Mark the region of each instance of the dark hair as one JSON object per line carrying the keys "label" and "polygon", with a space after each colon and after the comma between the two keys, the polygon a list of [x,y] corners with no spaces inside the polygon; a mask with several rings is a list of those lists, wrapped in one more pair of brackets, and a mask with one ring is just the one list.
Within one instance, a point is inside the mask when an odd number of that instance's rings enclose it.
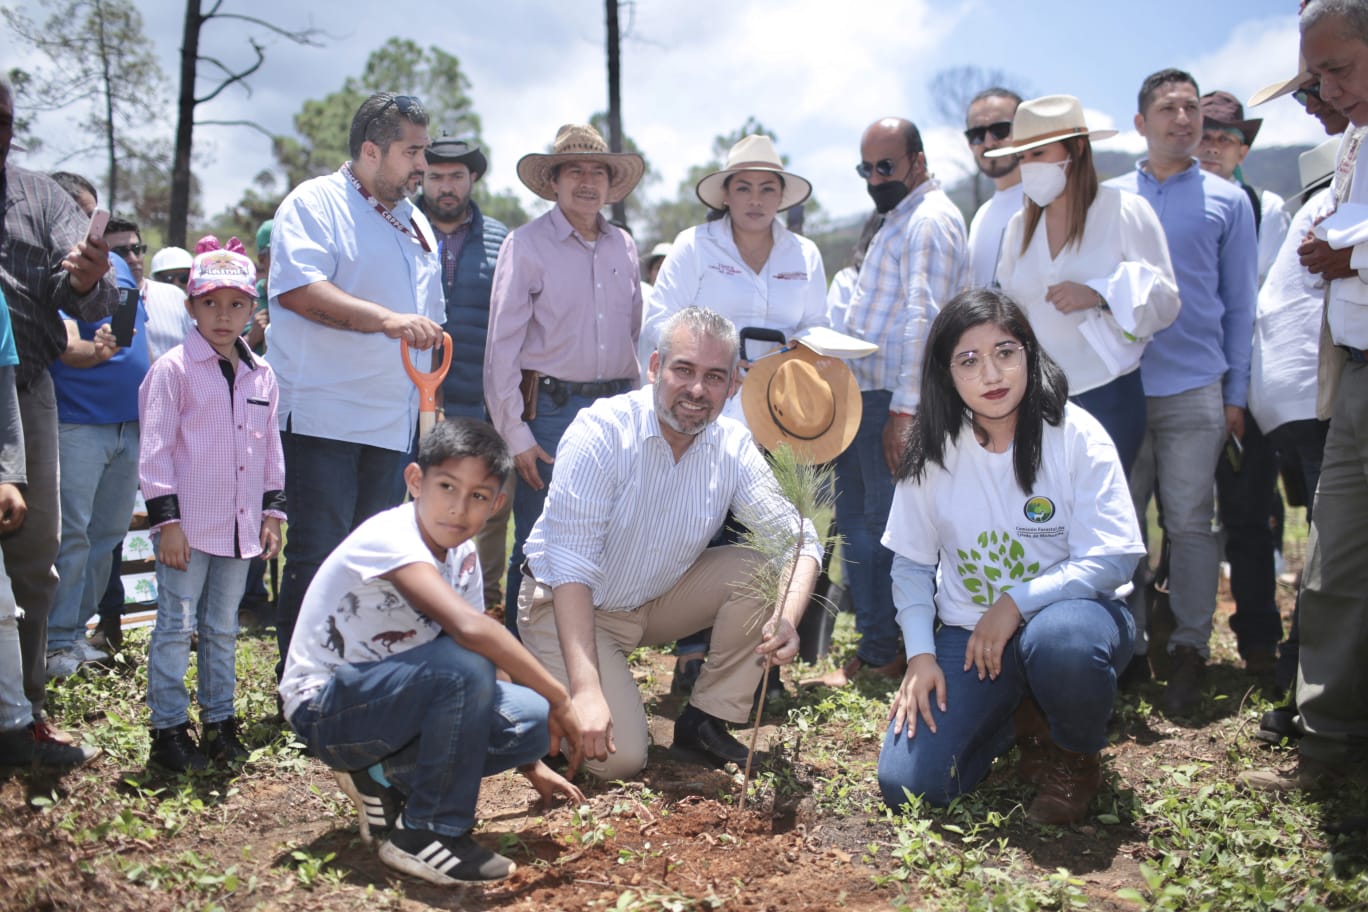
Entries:
{"label": "dark hair", "polygon": [[[1070,205],[1068,215],[1068,229],[1065,239],[1065,247],[1081,245],[1085,231],[1087,212],[1098,194],[1099,184],[1094,162],[1091,143],[1087,136],[1075,136],[1061,140],[1069,152],[1071,161],[1066,179],[1066,191],[1070,193]],[[1023,230],[1021,252],[1026,253],[1044,210],[1027,196],[1023,203]]]}
{"label": "dark hair", "polygon": [[[756,170],[771,174],[777,178],[779,182],[781,190],[781,197],[785,186],[785,181],[782,174],[764,169],[740,169],[743,171],[748,170]],[[729,191],[730,180],[742,171],[735,171],[729,174],[723,179],[722,186],[724,193]],[[724,206],[720,210],[712,210],[724,215],[728,208]],[[714,218],[708,218],[710,222]]]}
{"label": "dark hair", "polygon": [[1059,425],[1063,420],[1068,393],[1067,380],[1061,367],[1042,349],[1022,309],[1006,293],[990,288],[972,288],[953,297],[935,319],[928,334],[923,365],[920,406],[907,436],[904,455],[895,480],[922,479],[928,462],[943,467],[946,444],[957,440],[964,429],[967,408],[953,382],[950,365],[957,343],[968,330],[983,324],[995,324],[1023,343],[1026,355],[1026,389],[1017,411],[1013,460],[1016,479],[1023,492],[1030,493],[1041,464],[1044,424]]}
{"label": "dark hair", "polygon": [[1302,34],[1327,16],[1338,15],[1344,19],[1344,34],[1364,43],[1368,43],[1368,5],[1354,0],[1312,0],[1301,13],[1299,21],[1299,29]]}
{"label": "dark hair", "polygon": [[1019,106],[1023,100],[1017,93],[1007,88],[999,86],[994,86],[982,90],[972,97],[966,108],[966,124],[969,109],[978,102],[992,98],[1003,98],[1012,101],[1015,106]]}
{"label": "dark hair", "polygon": [[106,228],[106,234],[111,234],[123,232],[132,232],[141,236],[139,226],[134,222],[125,218],[115,216],[111,216],[108,220]]}
{"label": "dark hair", "polygon": [[468,418],[452,418],[437,423],[419,445],[416,463],[424,471],[452,460],[475,458],[481,460],[502,485],[513,469],[512,457],[502,437],[488,423]]}
{"label": "dark hair", "polygon": [[1196,93],[1200,95],[1200,90],[1194,77],[1188,72],[1174,68],[1166,68],[1152,74],[1144,80],[1138,94],[1138,114],[1145,115],[1147,109],[1162,86],[1169,83],[1184,83],[1192,85]]}
{"label": "dark hair", "polygon": [[688,329],[691,334],[697,337],[709,337],[722,342],[730,348],[733,370],[739,357],[740,344],[738,331],[732,321],[717,312],[694,304],[674,313],[661,325],[658,337],[657,350],[662,368],[669,360],[674,333],[681,327]]}
{"label": "dark hair", "polygon": [[49,175],[55,182],[75,200],[81,192],[89,193],[98,204],[98,192],[92,183],[83,176],[68,171],[56,171]]}
{"label": "dark hair", "polygon": [[359,158],[363,143],[369,140],[384,150],[402,137],[402,124],[405,120],[417,126],[428,126],[429,116],[419,100],[411,96],[401,96],[394,93],[382,92],[371,95],[361,104],[354,115],[349,132],[349,154],[354,159]]}

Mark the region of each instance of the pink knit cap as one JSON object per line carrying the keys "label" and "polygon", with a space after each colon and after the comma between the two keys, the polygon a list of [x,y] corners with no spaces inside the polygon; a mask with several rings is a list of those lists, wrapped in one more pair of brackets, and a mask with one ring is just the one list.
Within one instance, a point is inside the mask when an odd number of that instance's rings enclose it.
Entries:
{"label": "pink knit cap", "polygon": [[253,299],[256,299],[256,266],[245,254],[245,248],[237,237],[231,237],[225,246],[221,246],[217,238],[210,234],[197,243],[186,294],[192,298],[200,296],[220,288],[231,288],[241,291]]}

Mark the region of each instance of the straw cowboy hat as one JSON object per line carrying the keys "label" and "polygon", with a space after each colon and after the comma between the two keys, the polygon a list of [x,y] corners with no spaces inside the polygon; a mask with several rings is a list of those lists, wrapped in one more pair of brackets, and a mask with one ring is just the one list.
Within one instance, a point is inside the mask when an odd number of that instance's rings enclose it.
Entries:
{"label": "straw cowboy hat", "polygon": [[1293,92],[1312,79],[1304,57],[1299,54],[1297,73],[1288,79],[1273,83],[1261,89],[1249,98],[1247,102],[1249,107],[1254,107]]}
{"label": "straw cowboy hat", "polygon": [[773,450],[782,444],[789,444],[801,462],[815,464],[829,462],[846,449],[854,439],[862,416],[862,401],[858,385],[849,367],[841,359],[822,355],[803,345],[799,344],[753,361],[741,390],[742,404],[747,423],[755,439],[767,450]]}
{"label": "straw cowboy hat", "polygon": [[1114,129],[1092,130],[1087,126],[1081,104],[1077,98],[1067,95],[1051,95],[1025,101],[1019,105],[1013,120],[1012,145],[999,147],[984,153],[985,157],[995,158],[1023,152],[1040,146],[1078,136],[1093,139],[1108,139],[1118,134]]}
{"label": "straw cowboy hat", "polygon": [[1244,109],[1236,97],[1226,91],[1214,91],[1203,96],[1200,100],[1200,108],[1203,120],[1203,129],[1226,129],[1233,130],[1241,134],[1245,145],[1253,145],[1262,123],[1262,118],[1248,119],[1244,117]]}
{"label": "straw cowboy hat", "polygon": [[809,181],[786,170],[771,138],[763,133],[744,137],[730,149],[725,168],[709,174],[699,181],[696,188],[697,195],[704,204],[715,210],[725,209],[725,192],[723,184],[730,175],[743,171],[765,171],[781,175],[784,185],[779,212],[802,203],[811,195],[812,187]]}
{"label": "straw cowboy hat", "polygon": [[553,170],[559,165],[572,161],[590,161],[604,163],[610,169],[610,184],[607,195],[608,204],[619,202],[630,194],[643,175],[645,166],[644,159],[635,153],[612,153],[598,131],[586,124],[568,124],[560,127],[557,132],[551,153],[533,153],[522,156],[516,168],[520,180],[533,192],[544,199],[555,201],[556,196],[551,179]]}

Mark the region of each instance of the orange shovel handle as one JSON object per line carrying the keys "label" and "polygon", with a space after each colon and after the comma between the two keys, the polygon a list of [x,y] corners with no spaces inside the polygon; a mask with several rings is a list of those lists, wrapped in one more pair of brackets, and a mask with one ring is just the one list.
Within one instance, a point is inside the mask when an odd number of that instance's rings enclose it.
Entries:
{"label": "orange shovel handle", "polygon": [[420,405],[420,433],[425,435],[435,422],[436,405],[435,400],[436,394],[449,370],[453,353],[451,336],[443,332],[443,358],[439,368],[426,372],[417,370],[413,365],[410,358],[410,348],[406,340],[400,339],[404,369],[419,391]]}

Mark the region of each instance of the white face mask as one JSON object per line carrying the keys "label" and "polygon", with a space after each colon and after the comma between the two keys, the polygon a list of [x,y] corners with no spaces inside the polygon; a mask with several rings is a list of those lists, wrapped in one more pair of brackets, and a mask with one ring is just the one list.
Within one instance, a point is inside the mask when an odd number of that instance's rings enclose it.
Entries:
{"label": "white face mask", "polygon": [[1023,190],[1024,194],[1043,209],[1060,196],[1066,186],[1069,158],[1058,162],[1023,162],[1020,167]]}

